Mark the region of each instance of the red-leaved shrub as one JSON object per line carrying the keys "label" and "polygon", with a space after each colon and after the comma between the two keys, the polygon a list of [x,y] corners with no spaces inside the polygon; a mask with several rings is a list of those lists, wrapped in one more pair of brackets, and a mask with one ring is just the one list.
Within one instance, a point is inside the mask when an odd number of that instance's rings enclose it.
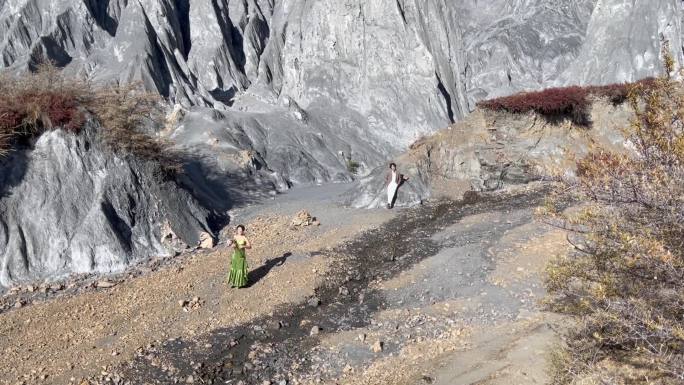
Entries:
{"label": "red-leaved shrub", "polygon": [[59,127],[72,132],[78,132],[85,121],[83,106],[89,91],[87,84],[75,81],[66,81],[55,68],[47,65],[40,68],[38,73],[16,77],[5,74],[0,75],[0,135],[2,139],[0,143],[0,155],[9,152],[16,141],[25,138],[37,137],[46,130]]}
{"label": "red-leaved shrub", "polygon": [[590,124],[590,115],[591,97],[605,98],[617,105],[626,101],[629,91],[636,83],[648,88],[654,85],[654,78],[647,78],[635,83],[624,83],[601,86],[588,86],[584,87],[576,86],[553,88],[535,92],[524,92],[509,96],[482,101],[477,103],[478,107],[494,111],[506,111],[512,113],[522,113],[535,112],[550,119],[568,119],[579,125],[586,126]]}

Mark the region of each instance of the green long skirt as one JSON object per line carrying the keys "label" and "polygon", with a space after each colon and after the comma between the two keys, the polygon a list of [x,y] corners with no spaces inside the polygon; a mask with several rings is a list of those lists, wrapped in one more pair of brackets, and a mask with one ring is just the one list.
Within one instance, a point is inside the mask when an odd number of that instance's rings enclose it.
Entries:
{"label": "green long skirt", "polygon": [[240,288],[246,286],[248,282],[248,267],[244,250],[235,250],[232,256],[231,268],[229,274],[228,278],[228,282],[231,287],[235,287]]}

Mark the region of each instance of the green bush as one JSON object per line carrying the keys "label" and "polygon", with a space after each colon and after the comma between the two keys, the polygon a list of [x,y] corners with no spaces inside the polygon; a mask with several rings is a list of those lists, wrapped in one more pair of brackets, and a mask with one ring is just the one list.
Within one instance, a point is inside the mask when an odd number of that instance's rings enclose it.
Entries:
{"label": "green bush", "polygon": [[348,159],[347,162],[347,170],[352,174],[356,175],[358,172],[360,165],[359,163],[351,159]]}

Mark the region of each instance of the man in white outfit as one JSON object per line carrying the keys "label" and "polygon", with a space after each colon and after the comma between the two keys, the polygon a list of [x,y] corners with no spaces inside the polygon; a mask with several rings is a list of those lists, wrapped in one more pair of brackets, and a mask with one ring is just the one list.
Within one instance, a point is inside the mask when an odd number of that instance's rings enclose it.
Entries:
{"label": "man in white outfit", "polygon": [[405,177],[401,174],[397,172],[396,165],[395,163],[390,163],[389,168],[390,169],[386,176],[387,192],[387,208],[389,209],[393,208],[396,195],[398,188],[403,182],[408,180],[409,178]]}

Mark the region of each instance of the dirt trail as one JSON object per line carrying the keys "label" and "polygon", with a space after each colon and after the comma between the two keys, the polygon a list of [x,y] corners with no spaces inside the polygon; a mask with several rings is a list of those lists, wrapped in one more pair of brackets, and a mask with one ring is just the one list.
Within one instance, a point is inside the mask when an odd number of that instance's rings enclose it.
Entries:
{"label": "dirt trail", "polygon": [[[536,301],[543,293],[539,277],[540,267],[553,253],[564,252],[562,235],[534,221],[532,211],[543,200],[544,192],[533,189],[488,197],[468,204],[444,201],[401,211],[363,211],[340,209],[329,200],[285,199],[236,214],[248,223],[248,232],[258,246],[250,255],[257,281],[247,290],[227,290],[222,284],[229,253],[220,247],[213,252],[196,254],[177,266],[127,281],[111,289],[59,298],[0,315],[0,345],[4,348],[0,379],[4,383],[83,383],[134,384],[202,383],[215,384],[398,384],[545,383],[543,356],[554,336],[550,328],[556,319],[538,311]],[[324,225],[290,231],[289,216],[308,206]],[[197,306],[182,308],[177,301],[187,301],[198,296]]]}
{"label": "dirt trail", "polygon": [[[0,314],[0,384],[56,384],[79,383],[82,378],[108,371],[132,360],[141,352],[169,339],[192,339],[211,330],[248,323],[275,310],[278,305],[299,302],[311,294],[322,281],[329,265],[325,258],[315,252],[353,236],[359,232],[382,223],[393,214],[383,211],[370,215],[366,212],[346,210],[314,194],[305,206],[296,205],[287,198],[235,212],[236,220],[247,219],[248,235],[256,247],[248,254],[253,285],[241,291],[228,289],[224,283],[231,252],[222,245],[211,251],[191,254],[147,274],[126,280],[111,288],[85,289],[81,292],[52,298],[49,293],[31,293],[37,303]],[[322,221],[322,226],[291,229],[290,219],[300,208],[307,208]],[[180,306],[181,301],[191,302],[195,297],[200,301],[194,306]]]}

